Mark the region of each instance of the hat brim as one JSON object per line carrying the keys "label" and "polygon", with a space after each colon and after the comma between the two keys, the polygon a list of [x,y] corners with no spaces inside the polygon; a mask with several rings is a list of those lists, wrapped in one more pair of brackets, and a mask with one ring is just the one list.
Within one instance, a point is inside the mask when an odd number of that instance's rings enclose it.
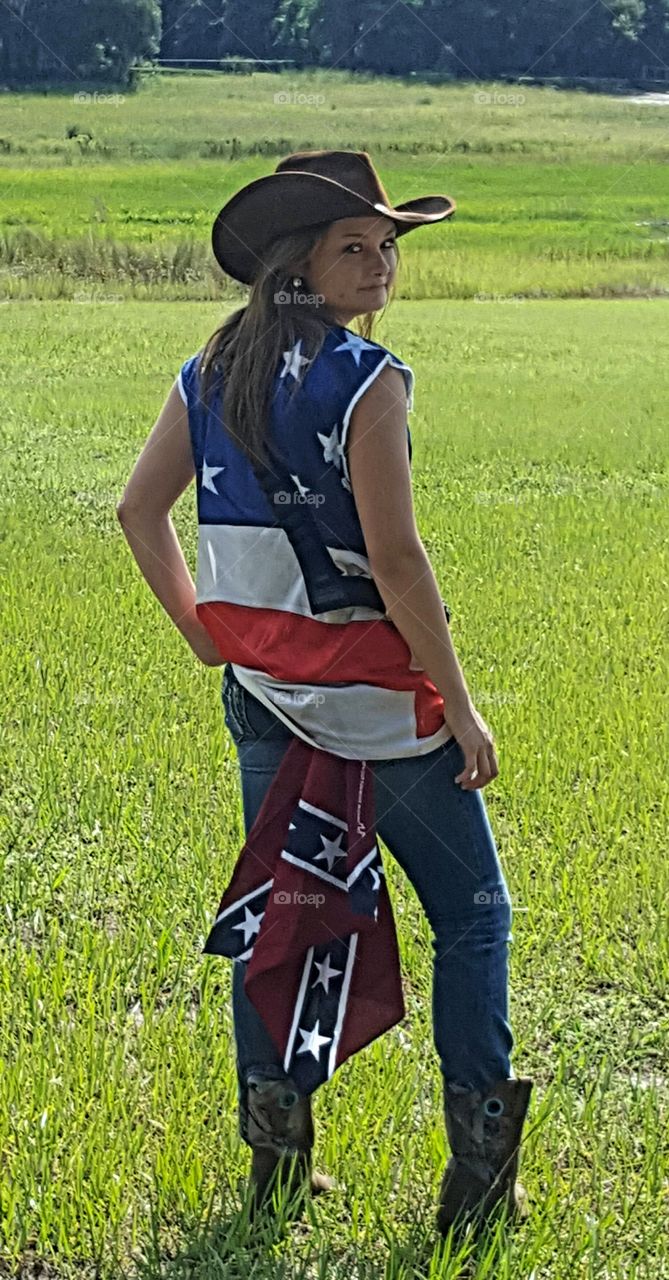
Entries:
{"label": "hat brim", "polygon": [[306,171],[266,175],[248,184],[233,196],[219,211],[212,228],[212,249],[218,263],[227,274],[244,284],[251,284],[262,261],[262,251],[275,237],[293,230],[355,216],[385,216],[395,222],[397,237],[419,226],[442,222],[455,212],[455,202],[447,196],[433,195],[419,197],[392,208],[380,202],[372,203],[335,180]]}

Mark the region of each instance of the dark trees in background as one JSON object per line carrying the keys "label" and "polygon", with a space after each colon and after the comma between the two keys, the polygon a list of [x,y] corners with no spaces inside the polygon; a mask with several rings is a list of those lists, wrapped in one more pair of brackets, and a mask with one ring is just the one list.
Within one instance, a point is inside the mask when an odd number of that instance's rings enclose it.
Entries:
{"label": "dark trees in background", "polygon": [[396,74],[445,69],[455,76],[491,79],[501,75],[639,77],[646,66],[656,67],[661,75],[669,66],[669,0],[515,0],[402,0],[394,5],[385,0],[0,0],[0,79],[6,83],[95,79],[125,83],[133,62],[162,58],[290,58],[298,64]]}

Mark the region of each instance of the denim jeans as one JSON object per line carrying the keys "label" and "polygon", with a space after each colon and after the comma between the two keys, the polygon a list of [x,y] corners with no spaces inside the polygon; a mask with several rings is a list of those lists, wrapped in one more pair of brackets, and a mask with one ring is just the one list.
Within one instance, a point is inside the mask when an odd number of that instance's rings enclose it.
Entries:
{"label": "denim jeans", "polygon": [[[431,927],[433,958],[432,1011],[433,1037],[443,1081],[479,1089],[515,1074],[509,1061],[514,1041],[508,1018],[508,944],[511,940],[512,907],[481,790],[464,791],[453,781],[465,766],[464,753],[454,736],[425,756],[369,762],[373,772],[377,832],[413,886]],[[237,682],[229,666],[225,668],[222,694],[225,722],[238,750],[245,827],[247,835],[293,735],[290,730]],[[286,1079],[282,1060],[243,988],[247,962],[233,963],[232,994],[241,1136],[247,1142],[244,1107],[246,1081],[251,1071],[262,1079]]]}

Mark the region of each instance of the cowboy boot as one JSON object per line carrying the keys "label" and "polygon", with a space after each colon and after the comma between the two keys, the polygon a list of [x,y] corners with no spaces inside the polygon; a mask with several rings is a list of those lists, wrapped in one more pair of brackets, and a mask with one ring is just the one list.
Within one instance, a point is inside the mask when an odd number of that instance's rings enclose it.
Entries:
{"label": "cowboy boot", "polygon": [[251,1211],[252,1217],[264,1205],[269,1205],[275,1184],[280,1182],[290,1199],[302,1188],[314,1195],[335,1189],[336,1181],[312,1168],[311,1157],[314,1135],[310,1096],[300,1095],[291,1080],[262,1080],[250,1074],[247,1086],[247,1128],[248,1142],[252,1149],[250,1184],[252,1190]]}
{"label": "cowboy boot", "polygon": [[451,1152],[441,1183],[436,1225],[443,1236],[458,1216],[461,1227],[472,1221],[479,1227],[497,1202],[506,1198],[510,1219],[526,1217],[529,1212],[526,1189],[516,1179],[521,1134],[534,1081],[526,1077],[501,1080],[481,1090],[470,1090],[447,1082],[444,1089],[446,1126]]}

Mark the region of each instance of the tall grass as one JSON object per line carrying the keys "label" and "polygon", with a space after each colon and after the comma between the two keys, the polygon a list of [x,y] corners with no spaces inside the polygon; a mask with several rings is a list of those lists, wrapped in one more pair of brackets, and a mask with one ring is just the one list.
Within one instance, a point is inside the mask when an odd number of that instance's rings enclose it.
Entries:
{"label": "tall grass", "polygon": [[256,73],[247,77],[148,77],[135,94],[93,91],[74,83],[71,93],[4,94],[0,152],[3,202],[0,208],[0,299],[74,298],[86,283],[123,298],[212,301],[240,297],[236,286],[223,278],[211,254],[210,231],[219,208],[241,185],[273,170],[280,156],[305,147],[336,146],[370,150],[392,199],[398,202],[422,193],[443,192],[456,198],[457,214],[449,224],[420,230],[403,239],[402,298],[473,298],[478,294],[531,297],[665,296],[669,287],[669,150],[666,108],[629,103],[622,98],[500,84],[429,85],[333,72],[284,74]]}
{"label": "tall grass", "polygon": [[[397,303],[377,335],[412,364],[417,376],[413,466],[417,520],[452,612],[455,643],[475,700],[496,736],[501,774],[484,794],[514,903],[511,987],[516,1069],[537,1082],[521,1162],[534,1213],[518,1234],[483,1240],[467,1266],[434,1236],[433,1213],[447,1151],[430,1021],[431,933],[413,892],[387,850],[383,859],[397,915],[407,1008],[407,1020],[345,1065],[315,1099],[318,1164],[339,1179],[341,1191],[314,1204],[304,1224],[252,1245],[241,1207],[250,1154],[237,1138],[229,962],[201,955],[203,939],[244,837],[236,756],[220,710],[220,674],[198,664],[140,577],[115,519],[115,502],[181,363],[221,321],[220,306],[23,304],[4,307],[2,378],[2,735],[0,995],[0,1256],[7,1274],[100,1277],[361,1277],[599,1278],[666,1275],[666,1201],[669,1171],[667,783],[666,579],[667,567],[666,302]],[[174,509],[174,522],[194,572],[196,528],[192,487]]]}

